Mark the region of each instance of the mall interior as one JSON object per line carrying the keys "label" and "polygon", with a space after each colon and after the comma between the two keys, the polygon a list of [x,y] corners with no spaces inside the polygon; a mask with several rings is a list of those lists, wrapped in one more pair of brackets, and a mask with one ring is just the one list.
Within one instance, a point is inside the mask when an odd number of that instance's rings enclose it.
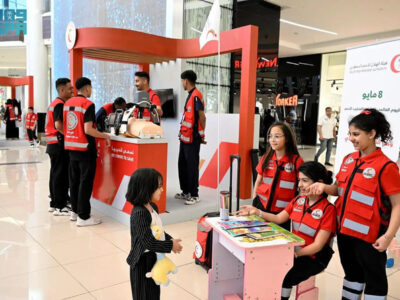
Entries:
{"label": "mall interior", "polygon": [[[313,161],[321,145],[319,128],[329,106],[335,135],[330,159],[323,152],[318,161],[334,174],[339,172],[344,155],[354,151],[347,137],[349,112],[355,107],[368,108],[381,94],[388,95],[390,88],[384,86],[384,73],[387,67],[393,76],[400,76],[400,35],[399,0],[370,1],[268,0],[219,0],[220,7],[218,41],[213,39],[200,49],[199,41],[215,0],[0,0],[0,13],[0,299],[9,300],[73,299],[78,300],[103,299],[132,299],[130,268],[126,261],[131,248],[131,205],[125,198],[131,174],[139,168],[155,168],[163,175],[163,190],[158,205],[164,231],[176,239],[181,239],[182,252],[166,254],[177,267],[178,273],[168,275],[169,285],[161,285],[161,299],[203,300],[238,299],[280,299],[282,278],[274,279],[283,269],[285,275],[293,261],[282,254],[288,252],[293,257],[294,243],[251,246],[233,242],[214,226],[208,241],[198,239],[204,224],[198,221],[204,214],[220,211],[220,192],[231,190],[232,210],[238,205],[251,204],[257,163],[269,147],[268,128],[274,121],[286,122],[294,132],[300,156],[306,161]],[[50,158],[46,151],[46,129],[49,106],[58,95],[55,83],[58,78],[70,78],[73,86],[78,78],[84,76],[91,80],[91,99],[96,110],[122,96],[128,103],[137,103],[139,89],[135,88],[135,74],[145,70],[150,76],[149,85],[159,96],[163,112],[157,129],[160,135],[148,136],[122,134],[124,117],[120,113],[120,128],[109,120],[111,144],[108,148],[102,139],[96,139],[97,154],[96,171],[90,202],[91,214],[103,222],[95,226],[78,226],[67,216],[55,216],[49,209]],[[182,85],[181,73],[191,69],[197,74],[196,87],[202,94],[206,120],[205,143],[200,145],[199,176],[199,201],[190,206],[174,195],[181,192],[179,176],[180,128],[185,115],[188,93]],[[303,295],[299,286],[292,288],[290,299],[342,299],[343,271],[335,238],[332,245],[334,253],[326,269],[314,277]],[[400,234],[396,234],[387,251],[387,269],[388,291],[386,297],[345,299],[400,299]],[[375,76],[363,71],[361,79],[355,79],[355,67],[366,68],[357,53],[368,50],[378,63]],[[16,99],[16,136],[8,138],[6,116],[8,99]],[[30,144],[26,129],[26,116],[30,106],[37,115],[37,144]],[[198,251],[206,251],[201,242],[208,243],[214,257],[211,270],[199,263]],[[400,129],[391,122],[394,139],[388,156],[398,165],[400,135],[395,131]],[[255,276],[251,276],[251,253],[256,250],[276,259],[259,261]],[[256,277],[259,286],[266,284],[274,293],[251,294],[256,284],[248,281]],[[372,47],[389,47],[393,43],[397,48],[392,52]],[[393,115],[400,112],[398,103],[391,111]],[[241,159],[231,159],[231,154]]]}

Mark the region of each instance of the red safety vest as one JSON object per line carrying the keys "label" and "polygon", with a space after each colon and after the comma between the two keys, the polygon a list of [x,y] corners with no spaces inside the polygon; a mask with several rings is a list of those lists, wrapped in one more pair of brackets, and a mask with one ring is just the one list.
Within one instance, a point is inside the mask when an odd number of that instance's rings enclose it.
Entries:
{"label": "red safety vest", "polygon": [[[300,237],[304,239],[305,243],[302,247],[308,246],[313,243],[319,231],[326,210],[330,205],[334,206],[324,197],[322,197],[310,207],[306,208],[308,198],[304,196],[299,196],[294,199],[292,211],[290,214],[290,218],[292,221],[292,232]],[[334,217],[331,222],[335,222]],[[330,242],[330,238],[327,243],[328,245]]]}
{"label": "red safety vest", "polygon": [[64,105],[63,113],[64,123],[64,145],[66,150],[83,151],[88,151],[88,141],[85,133],[84,126],[84,115],[86,111],[93,103],[89,100],[83,96],[78,96],[70,98]]}
{"label": "red safety vest", "polygon": [[26,129],[34,130],[35,128],[38,117],[37,114],[33,113],[27,113],[26,116],[25,121],[25,125]]}
{"label": "red safety vest", "polygon": [[[142,113],[142,119],[153,122],[153,120],[149,110],[148,109],[144,109]],[[153,97],[157,95],[152,89],[150,89],[147,91],[149,94],[149,100],[151,104],[155,104],[153,102]],[[135,118],[138,118],[139,113],[139,109],[137,107],[132,113]]]}
{"label": "red safety vest", "polygon": [[[338,223],[340,233],[355,237],[370,243],[375,242],[378,237],[379,231],[382,225],[387,227],[390,217],[390,203],[387,197],[384,195],[380,185],[380,177],[383,170],[388,164],[393,163],[389,158],[384,155],[379,147],[377,150],[366,156],[360,157],[359,151],[352,153],[345,157],[342,163],[339,173],[337,174],[338,192],[339,196],[334,205],[337,207]],[[399,185],[398,181],[392,184]]]}
{"label": "red safety vest", "polygon": [[[193,143],[193,128],[195,124],[195,102],[194,100],[196,96],[201,100],[204,107],[204,101],[203,101],[201,92],[195,88],[192,93],[185,106],[182,118],[179,136],[180,140],[185,143]],[[200,121],[198,121],[198,132],[203,141],[205,136],[204,130],[201,126]]]}
{"label": "red safety vest", "polygon": [[64,106],[64,102],[61,98],[57,98],[52,101],[48,108],[46,117],[45,136],[47,144],[54,144],[58,143],[57,134],[58,136],[58,131],[55,127],[54,115],[54,111],[55,107],[59,104],[63,104]]}
{"label": "red safety vest", "polygon": [[303,162],[301,157],[297,155],[293,155],[290,163],[286,154],[279,162],[276,158],[275,152],[274,153],[267,167],[263,172],[262,176],[263,176],[261,183],[256,191],[257,194],[266,211],[269,212],[278,213],[283,210],[296,195],[297,189],[298,171],[296,167],[299,158]]}
{"label": "red safety vest", "polygon": [[12,104],[6,104],[7,108],[9,111],[9,116],[8,120],[11,121],[15,121],[16,119],[16,117],[14,107]]}
{"label": "red safety vest", "polygon": [[114,112],[113,103],[109,103],[102,106],[102,108],[106,111],[106,115],[108,116],[112,113]]}

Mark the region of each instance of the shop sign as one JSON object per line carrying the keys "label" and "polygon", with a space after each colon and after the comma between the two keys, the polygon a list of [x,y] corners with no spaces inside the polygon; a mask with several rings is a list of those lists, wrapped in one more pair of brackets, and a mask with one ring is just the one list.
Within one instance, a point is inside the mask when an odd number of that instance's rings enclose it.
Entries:
{"label": "shop sign", "polygon": [[275,105],[278,106],[297,106],[298,104],[298,95],[294,95],[290,97],[284,98],[280,98],[281,94],[278,94],[276,97]]}
{"label": "shop sign", "polygon": [[[277,57],[272,58],[274,59],[265,60],[261,58],[263,57],[258,57],[257,62],[257,69],[270,68],[277,67]],[[242,64],[241,60],[235,60],[235,69],[241,69],[241,64]]]}
{"label": "shop sign", "polygon": [[9,35],[9,33],[15,31],[18,36],[21,30],[25,36],[27,33],[27,9],[0,9],[0,35]]}

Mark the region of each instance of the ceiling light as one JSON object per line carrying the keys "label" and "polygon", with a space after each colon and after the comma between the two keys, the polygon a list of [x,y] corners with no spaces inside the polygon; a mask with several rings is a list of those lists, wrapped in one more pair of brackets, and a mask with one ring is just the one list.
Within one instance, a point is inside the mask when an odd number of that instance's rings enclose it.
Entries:
{"label": "ceiling light", "polygon": [[338,33],[322,29],[310,26],[304,25],[297,23],[289,21],[284,19],[280,19],[280,22],[295,26],[303,28],[308,29],[325,33],[333,35],[338,35]]}
{"label": "ceiling light", "polygon": [[285,62],[288,64],[297,65],[297,66],[300,64],[296,63],[290,61]]}

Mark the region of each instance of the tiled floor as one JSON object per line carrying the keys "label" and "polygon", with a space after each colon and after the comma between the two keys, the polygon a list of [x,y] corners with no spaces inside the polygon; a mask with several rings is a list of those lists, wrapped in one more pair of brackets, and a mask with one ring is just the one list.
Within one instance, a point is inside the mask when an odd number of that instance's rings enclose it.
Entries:
{"label": "tiled floor", "polygon": [[[111,299],[130,299],[129,268],[125,261],[130,245],[129,228],[108,217],[103,217],[104,224],[97,226],[78,229],[67,217],[55,217],[47,212],[48,198],[48,178],[49,162],[43,148],[31,149],[24,147],[8,147],[9,150],[0,150],[0,300],[29,299],[72,299],[76,300]],[[196,220],[198,216],[193,216],[191,221],[184,222],[165,226],[165,230],[172,235],[183,240],[183,252],[179,255],[171,254],[170,257],[179,268],[178,274],[170,276],[171,283],[167,288],[162,287],[162,299],[181,299],[186,300],[207,299],[207,273],[193,262],[192,255],[196,232]],[[336,252],[327,270],[316,278],[320,291],[320,299],[339,299],[343,272]],[[400,273],[398,268],[389,269],[389,299],[400,299]],[[313,157],[315,149],[306,149],[301,151],[307,160]],[[4,165],[21,161],[23,164]],[[100,212],[93,213],[101,216]],[[29,164],[26,162],[39,162]]]}

